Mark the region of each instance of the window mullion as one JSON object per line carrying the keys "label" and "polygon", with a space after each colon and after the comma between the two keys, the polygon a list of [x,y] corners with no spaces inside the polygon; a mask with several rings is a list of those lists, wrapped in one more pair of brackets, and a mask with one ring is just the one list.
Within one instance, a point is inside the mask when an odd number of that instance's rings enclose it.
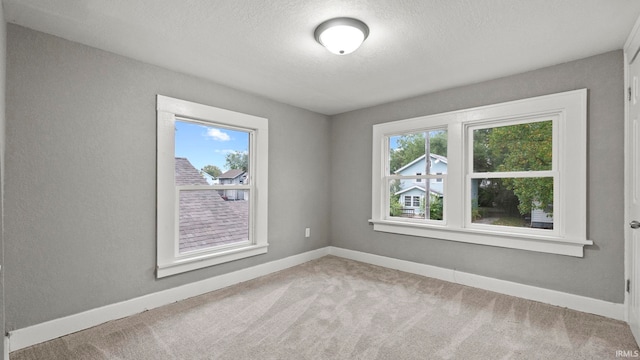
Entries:
{"label": "window mullion", "polygon": [[448,189],[448,195],[445,200],[444,209],[445,212],[444,217],[447,221],[447,226],[451,228],[460,228],[464,227],[465,210],[465,198],[466,188],[464,179],[465,159],[465,145],[463,141],[464,137],[463,133],[464,129],[463,124],[459,122],[455,122],[448,125],[448,169],[446,189]]}

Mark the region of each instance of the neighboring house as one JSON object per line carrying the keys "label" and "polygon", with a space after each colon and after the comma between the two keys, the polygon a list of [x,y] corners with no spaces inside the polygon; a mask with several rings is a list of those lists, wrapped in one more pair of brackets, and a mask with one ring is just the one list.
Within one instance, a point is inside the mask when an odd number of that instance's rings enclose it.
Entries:
{"label": "neighboring house", "polygon": [[[179,202],[179,252],[183,253],[189,251],[248,240],[248,202],[244,201],[227,202],[216,191],[205,189],[206,190],[181,191]],[[208,182],[196,168],[185,158],[176,158],[175,159],[175,182],[177,186],[194,185],[209,186]]]}
{"label": "neighboring house", "polygon": [[[222,174],[218,178],[219,184],[224,185],[236,185],[245,184],[247,177],[247,173],[240,169],[232,169]],[[225,200],[246,200],[245,191],[241,190],[218,190],[219,194],[225,198]]]}
{"label": "neighboring house", "polygon": [[[426,190],[426,182],[429,181],[429,188],[430,194],[435,195],[439,197],[443,197],[443,183],[442,179],[409,179],[400,181],[400,190],[394,194],[399,196],[399,200],[404,209],[408,209],[418,214],[420,210],[421,201],[424,199]],[[407,176],[420,175],[425,174],[426,168],[425,155],[422,155],[408,164],[395,171],[395,174]],[[435,154],[430,154],[430,174],[447,174],[447,158],[443,156]]]}
{"label": "neighboring house", "polygon": [[551,213],[548,213],[541,209],[533,209],[531,212],[531,227],[536,228],[553,229],[553,214],[552,216],[553,209],[550,209]]}

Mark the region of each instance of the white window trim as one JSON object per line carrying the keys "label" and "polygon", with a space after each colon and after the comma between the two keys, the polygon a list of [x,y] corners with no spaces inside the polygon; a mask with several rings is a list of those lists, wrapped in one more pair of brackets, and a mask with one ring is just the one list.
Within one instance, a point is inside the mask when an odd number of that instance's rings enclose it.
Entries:
{"label": "white window trim", "polygon": [[[205,267],[266,253],[268,246],[267,216],[268,204],[268,119],[159,95],[157,95],[157,269],[156,276],[160,278]],[[236,188],[241,189],[249,188],[250,204],[250,243],[243,242],[232,246],[215,247],[209,250],[191,252],[179,254],[177,245],[178,241],[178,189],[175,185],[175,118],[251,130],[251,152],[249,185],[223,186],[224,189]],[[201,189],[219,189],[221,185],[215,186],[202,186]]]}
{"label": "white window trim", "polygon": [[[586,185],[587,167],[587,89],[573,91],[416,118],[373,125],[372,174],[372,217],[370,221],[376,231],[526,250],[582,257],[584,252],[584,246],[594,244],[586,236],[587,189]],[[557,128],[557,156],[553,156],[557,164],[558,177],[557,192],[558,202],[554,204],[554,218],[562,219],[559,228],[551,232],[537,231],[522,233],[512,232],[512,228],[471,226],[468,202],[470,198],[470,183],[467,178],[469,163],[465,160],[468,153],[468,132],[470,127],[486,122],[496,122],[502,120],[539,117],[554,116]],[[436,129],[444,127],[448,130],[448,162],[447,175],[444,179],[444,185],[448,190],[444,198],[445,221],[440,223],[407,221],[388,216],[388,190],[385,191],[385,177],[388,172],[388,136]]]}

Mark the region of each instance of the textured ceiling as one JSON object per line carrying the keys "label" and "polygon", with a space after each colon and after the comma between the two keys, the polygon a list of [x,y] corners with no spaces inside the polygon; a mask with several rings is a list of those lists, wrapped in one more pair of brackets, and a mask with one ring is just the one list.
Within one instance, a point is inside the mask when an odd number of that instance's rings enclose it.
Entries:
{"label": "textured ceiling", "polygon": [[[193,75],[282,102],[330,115],[462,85],[522,72],[622,48],[640,12],[640,1],[632,0],[258,0],[3,0],[7,21],[170,69]],[[342,16],[358,18],[369,25],[370,35],[361,48],[347,56],[335,56],[315,42],[313,33],[316,26],[327,19]]]}

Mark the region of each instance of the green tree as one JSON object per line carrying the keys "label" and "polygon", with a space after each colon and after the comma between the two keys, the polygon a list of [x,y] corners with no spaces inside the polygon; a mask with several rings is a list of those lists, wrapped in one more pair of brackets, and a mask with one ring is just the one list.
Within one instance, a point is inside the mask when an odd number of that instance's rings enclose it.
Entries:
{"label": "green tree", "polygon": [[447,131],[434,131],[430,133],[430,151],[431,153],[447,157]]}
{"label": "green tree", "polygon": [[390,190],[390,216],[402,216],[402,210],[403,206],[400,202],[400,195],[396,194],[397,192],[401,190],[401,185],[400,180],[395,180],[391,181]]}
{"label": "green tree", "polygon": [[478,172],[486,172],[493,171],[492,163],[500,160],[492,158],[496,156],[490,152],[489,136],[493,129],[480,129],[478,130],[474,130],[473,137],[473,171]]}
{"label": "green tree", "polygon": [[[552,169],[552,121],[543,121],[488,129],[485,140],[487,145],[487,160],[485,164],[489,171],[507,172],[512,171],[539,171]],[[548,212],[553,202],[553,178],[547,177],[532,178],[506,178],[500,180],[505,188],[513,192],[519,201],[518,209],[521,214],[528,214],[534,209],[542,209]],[[474,151],[476,151],[475,140],[476,132],[474,132]],[[476,157],[474,153],[474,167],[476,163]]]}
{"label": "green tree", "polygon": [[[441,197],[434,194],[430,194],[429,219],[434,220],[443,220],[443,200]],[[420,201],[420,216],[424,216],[426,209],[425,197],[422,197]]]}
{"label": "green tree", "polygon": [[402,205],[399,201],[395,200],[392,199],[390,203],[390,215],[395,217],[402,216],[402,210],[403,206]]}
{"label": "green tree", "polygon": [[240,169],[246,172],[248,169],[248,152],[234,151],[227,154],[225,160],[225,164],[228,169]]}
{"label": "green tree", "polygon": [[218,178],[222,173],[221,169],[214,165],[207,165],[202,168],[202,171],[210,175],[214,178]]}

